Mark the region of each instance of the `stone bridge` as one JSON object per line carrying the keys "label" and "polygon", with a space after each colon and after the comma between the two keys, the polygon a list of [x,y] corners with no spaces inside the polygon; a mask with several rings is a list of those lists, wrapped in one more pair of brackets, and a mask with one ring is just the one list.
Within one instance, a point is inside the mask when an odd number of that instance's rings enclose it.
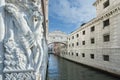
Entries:
{"label": "stone bridge", "polygon": [[48,52],[51,53],[59,53],[60,49],[59,48],[63,46],[67,46],[67,34],[63,33],[65,32],[58,31],[54,31],[54,32],[49,33],[48,38]]}
{"label": "stone bridge", "polygon": [[67,34],[63,33],[65,32],[57,31],[55,31],[48,34],[48,45],[55,42],[60,43],[66,44],[67,42]]}

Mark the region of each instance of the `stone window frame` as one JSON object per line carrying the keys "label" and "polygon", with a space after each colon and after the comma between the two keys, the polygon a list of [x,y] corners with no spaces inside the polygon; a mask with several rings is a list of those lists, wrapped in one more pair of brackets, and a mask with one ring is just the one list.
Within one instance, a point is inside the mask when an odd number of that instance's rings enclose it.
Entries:
{"label": "stone window frame", "polygon": [[82,53],[82,57],[84,58],[85,57],[85,53]]}
{"label": "stone window frame", "polygon": [[110,19],[107,19],[103,21],[103,28],[104,28],[110,25]]}
{"label": "stone window frame", "polygon": [[76,42],[76,46],[79,46],[79,42]]}
{"label": "stone window frame", "polygon": [[85,41],[86,40],[82,41],[82,45],[85,45]]}
{"label": "stone window frame", "polygon": [[94,37],[90,39],[91,43],[91,44],[95,44],[95,38]]}
{"label": "stone window frame", "polygon": [[[107,34],[103,34],[103,42],[109,42],[110,40],[110,33],[105,33]],[[106,39],[106,37],[107,37],[107,38]]]}
{"label": "stone window frame", "polygon": [[90,29],[91,32],[94,32],[95,30],[95,26],[92,26]]}
{"label": "stone window frame", "polygon": [[104,9],[108,7],[110,5],[110,1],[108,0],[103,3],[103,7]]}
{"label": "stone window frame", "polygon": [[76,34],[77,39],[79,36],[79,34]]}
{"label": "stone window frame", "polygon": [[109,55],[103,55],[103,60],[106,61],[110,61],[110,59]]}
{"label": "stone window frame", "polygon": [[93,59],[95,58],[95,55],[94,54],[90,54],[90,58]]}
{"label": "stone window frame", "polygon": [[72,43],[72,47],[74,47],[74,43]]}
{"label": "stone window frame", "polygon": [[73,51],[72,54],[73,55],[74,55]]}
{"label": "stone window frame", "polygon": [[79,56],[77,52],[76,55],[77,56]]}
{"label": "stone window frame", "polygon": [[84,31],[83,29],[82,34],[85,35],[85,30]]}

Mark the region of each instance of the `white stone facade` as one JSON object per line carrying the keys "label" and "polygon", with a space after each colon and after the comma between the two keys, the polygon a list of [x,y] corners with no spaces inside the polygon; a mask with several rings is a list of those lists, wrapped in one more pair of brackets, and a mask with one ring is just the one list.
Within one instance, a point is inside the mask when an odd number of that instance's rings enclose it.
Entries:
{"label": "white stone facade", "polygon": [[46,38],[46,31],[48,27],[46,21],[47,17],[46,12],[45,14],[46,9],[44,9],[47,5],[45,2],[45,0],[0,0],[0,80],[45,80],[47,67],[47,62],[48,54]]}
{"label": "white stone facade", "polygon": [[[94,4],[96,7],[97,13],[97,17],[89,22],[82,26],[78,29],[70,34],[69,34],[68,38],[68,42],[67,53],[61,53],[62,58],[63,57],[74,61],[80,63],[97,68],[114,74],[120,75],[120,30],[120,0],[97,0]],[[103,5],[106,1],[109,1],[109,5],[108,6],[104,8]],[[94,26],[94,30],[93,28],[90,28]],[[74,39],[73,37],[74,35]]]}
{"label": "white stone facade", "polygon": [[63,32],[56,30],[57,31],[50,32],[48,35],[48,44],[51,43],[55,42],[59,42],[66,43],[67,41],[67,37],[68,35]]}

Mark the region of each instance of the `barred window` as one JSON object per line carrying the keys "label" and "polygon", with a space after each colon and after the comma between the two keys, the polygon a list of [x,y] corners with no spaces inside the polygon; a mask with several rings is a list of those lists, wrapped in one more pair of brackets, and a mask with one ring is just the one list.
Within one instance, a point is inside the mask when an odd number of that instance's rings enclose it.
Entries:
{"label": "barred window", "polygon": [[82,45],[85,45],[85,41],[82,41]]}
{"label": "barred window", "polygon": [[105,34],[104,36],[103,34],[103,41],[106,42],[110,41],[110,35],[109,34]]}
{"label": "barred window", "polygon": [[85,34],[85,30],[81,33],[83,33],[84,36]]}
{"label": "barred window", "polygon": [[91,44],[94,44],[95,43],[95,39],[93,38],[91,38]]}
{"label": "barred window", "polygon": [[76,56],[78,56],[78,53],[76,53]]}
{"label": "barred window", "polygon": [[77,41],[76,45],[78,46],[79,44]]}
{"label": "barred window", "polygon": [[85,57],[85,53],[82,53],[82,57]]}
{"label": "barred window", "polygon": [[79,34],[77,34],[76,36],[78,39],[79,35]]}
{"label": "barred window", "polygon": [[103,60],[105,61],[109,61],[109,55],[103,55]]}
{"label": "barred window", "polygon": [[91,28],[91,32],[95,31],[95,26],[92,26]]}
{"label": "barred window", "polygon": [[109,19],[108,19],[104,21],[103,22],[103,28],[110,25]]}
{"label": "barred window", "polygon": [[109,4],[109,0],[108,0],[103,4],[105,9],[107,7],[108,7],[110,3]]}
{"label": "barred window", "polygon": [[94,54],[90,54],[91,59],[94,59]]}

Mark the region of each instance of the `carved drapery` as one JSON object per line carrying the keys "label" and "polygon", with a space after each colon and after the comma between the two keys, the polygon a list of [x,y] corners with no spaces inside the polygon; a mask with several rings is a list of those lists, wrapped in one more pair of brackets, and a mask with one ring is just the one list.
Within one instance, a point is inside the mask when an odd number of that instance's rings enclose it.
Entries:
{"label": "carved drapery", "polygon": [[[37,78],[33,78],[40,76],[40,68],[42,64],[44,49],[43,50],[44,46],[43,44],[44,40],[43,34],[44,32],[42,24],[43,20],[43,16],[41,10],[40,10],[41,8],[40,1],[36,0],[6,0],[6,4],[4,10],[5,8],[5,16],[6,32],[4,42],[5,53],[4,56],[5,56],[4,61],[4,70],[5,80],[33,80],[37,80]],[[21,79],[21,75],[24,78],[22,79]]]}

